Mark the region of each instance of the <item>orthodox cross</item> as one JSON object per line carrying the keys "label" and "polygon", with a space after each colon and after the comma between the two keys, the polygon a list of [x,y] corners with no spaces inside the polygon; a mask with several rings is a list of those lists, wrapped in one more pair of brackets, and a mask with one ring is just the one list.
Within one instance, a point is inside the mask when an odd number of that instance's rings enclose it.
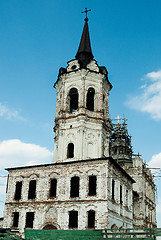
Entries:
{"label": "orthodox cross", "polygon": [[117,121],[118,119],[118,123],[119,125],[119,120],[121,120],[121,116],[118,115],[116,118]]}
{"label": "orthodox cross", "polygon": [[138,157],[142,156],[139,152],[139,150],[137,154],[133,154],[133,156],[138,156]]}
{"label": "orthodox cross", "polygon": [[86,19],[89,19],[87,18],[87,14],[90,10],[91,12],[91,9],[87,10],[87,8],[84,9],[86,10],[80,13],[86,13]]}

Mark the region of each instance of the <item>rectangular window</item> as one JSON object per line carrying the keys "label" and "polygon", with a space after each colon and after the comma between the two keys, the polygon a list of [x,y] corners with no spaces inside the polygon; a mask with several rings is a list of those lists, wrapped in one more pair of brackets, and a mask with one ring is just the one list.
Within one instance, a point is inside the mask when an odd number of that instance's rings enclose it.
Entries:
{"label": "rectangular window", "polygon": [[14,212],[13,215],[13,227],[18,228],[19,218],[19,212]]}
{"label": "rectangular window", "polygon": [[97,181],[96,176],[92,176],[94,175],[90,176],[89,177],[89,190],[88,195],[91,196],[95,196],[96,194],[96,179]]}
{"label": "rectangular window", "polygon": [[115,187],[115,182],[113,178],[112,180],[112,200],[114,200],[115,196],[114,197]]}
{"label": "rectangular window", "polygon": [[34,212],[27,212],[26,215],[26,228],[33,228],[34,214]]}
{"label": "rectangular window", "polygon": [[78,211],[70,211],[69,214],[69,228],[78,228]]}
{"label": "rectangular window", "polygon": [[120,204],[122,204],[123,203],[122,198],[122,186],[120,184]]}
{"label": "rectangular window", "polygon": [[14,199],[16,200],[20,200],[21,199],[22,185],[22,181],[16,183],[15,195]]}
{"label": "rectangular window", "polygon": [[128,190],[126,190],[126,204],[128,207]]}
{"label": "rectangular window", "polygon": [[36,180],[31,180],[29,183],[29,190],[28,195],[28,199],[35,199],[36,195]]}
{"label": "rectangular window", "polygon": [[89,211],[88,212],[88,228],[94,228],[95,226],[95,211],[91,210]]}
{"label": "rectangular window", "polygon": [[57,183],[57,179],[51,179],[50,188],[50,198],[55,197],[56,197]]}
{"label": "rectangular window", "polygon": [[70,197],[79,197],[79,177],[75,176],[76,177],[72,177],[71,180]]}

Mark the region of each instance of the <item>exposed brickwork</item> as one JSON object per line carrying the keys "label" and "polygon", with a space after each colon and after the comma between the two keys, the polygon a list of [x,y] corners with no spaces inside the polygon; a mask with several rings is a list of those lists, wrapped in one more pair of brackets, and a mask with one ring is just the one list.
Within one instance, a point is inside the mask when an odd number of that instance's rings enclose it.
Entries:
{"label": "exposed brickwork", "polygon": [[[129,187],[127,188],[132,188],[132,184],[121,171],[116,168],[108,159],[99,160],[83,161],[75,163],[62,165],[51,165],[29,168],[23,168],[9,171],[10,176],[8,186],[8,192],[6,202],[4,227],[12,227],[13,221],[13,212],[17,211],[20,212],[19,229],[21,233],[24,232],[26,212],[35,212],[34,229],[42,229],[46,224],[51,223],[59,229],[68,229],[69,219],[68,212],[72,210],[78,211],[78,229],[87,229],[87,212],[93,209],[96,213],[96,222],[95,227],[98,229],[105,228],[111,224],[107,213],[113,208],[116,212],[119,211],[120,224],[122,225],[125,217],[129,227],[132,220],[132,208],[131,204],[132,200],[132,193],[129,197],[129,207],[128,211],[124,206],[121,207],[117,198],[115,203],[111,201],[111,175],[121,176],[122,185],[123,184]],[[70,180],[72,176],[80,176],[80,183],[79,198],[70,198]],[[88,196],[88,177],[94,174],[97,178],[96,196]],[[36,189],[36,200],[28,200],[29,181],[34,178],[37,182]],[[18,180],[22,179],[22,198],[18,201],[14,201],[15,187],[18,176],[20,176]],[[49,199],[50,181],[53,177],[57,179],[57,194],[56,198]],[[120,209],[124,209],[122,213]],[[120,181],[118,178],[118,184]]]}
{"label": "exposed brickwork", "polygon": [[[95,229],[113,228],[131,228],[134,226],[142,227],[149,217],[153,227],[155,224],[155,192],[153,180],[148,172],[140,166],[138,161],[134,161],[133,167],[122,167],[109,156],[109,137],[111,125],[109,119],[109,92],[112,86],[108,79],[108,73],[105,67],[99,67],[97,63],[93,58],[92,53],[82,51],[76,59],[69,61],[67,68],[60,68],[58,78],[54,86],[57,90],[57,98],[54,133],[55,131],[54,159],[54,163],[46,165],[8,169],[9,173],[8,188],[5,207],[4,220],[4,227],[11,228],[13,225],[13,217],[15,212],[19,213],[18,230],[23,235],[26,224],[26,216],[31,222],[27,221],[28,227],[32,227],[35,229],[43,229],[46,225],[46,228],[69,229],[69,212],[73,211],[70,216],[74,216],[78,229],[88,229],[88,211],[94,212],[95,218],[94,225]],[[89,196],[89,176],[96,176],[96,189],[93,190],[93,196]],[[50,197],[50,187],[51,179],[57,179],[56,197]],[[31,194],[28,200],[29,183],[33,192],[34,190],[34,182],[30,183],[32,180],[36,181],[36,194]],[[73,186],[71,194],[71,177],[79,177],[72,181]],[[22,191],[20,195],[21,184],[16,184],[22,181]],[[131,158],[128,166],[132,166],[132,160]],[[15,191],[17,186],[16,201],[15,198]],[[127,155],[132,157],[132,151]],[[79,189],[73,190],[79,186]]]}

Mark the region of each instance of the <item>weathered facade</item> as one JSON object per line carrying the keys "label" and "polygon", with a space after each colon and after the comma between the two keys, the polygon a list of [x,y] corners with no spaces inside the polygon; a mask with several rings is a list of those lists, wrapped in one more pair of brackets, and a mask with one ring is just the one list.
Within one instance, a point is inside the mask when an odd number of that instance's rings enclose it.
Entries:
{"label": "weathered facade", "polygon": [[142,227],[151,228],[156,227],[156,214],[155,193],[155,188],[154,179],[152,175],[150,170],[146,167],[146,165],[143,161],[139,156],[136,156],[133,160],[133,167],[131,168],[127,167],[126,170],[132,177],[136,182],[133,186],[133,190],[135,191],[133,199],[134,211],[134,227]]}
{"label": "weathered facade", "polygon": [[155,187],[153,175],[146,165],[140,157],[139,154],[133,158],[132,156],[132,152],[131,137],[128,133],[126,119],[120,119],[120,121],[118,117],[118,124],[112,124],[110,136],[110,154],[126,171],[135,181],[133,185],[133,227],[151,228],[156,227],[156,214],[155,193]]}
{"label": "weathered facade", "polygon": [[[4,227],[18,229],[20,233],[24,233],[24,228],[45,229],[80,229],[131,228],[134,226],[143,226],[146,221],[151,221],[152,226],[156,226],[155,213],[155,186],[150,172],[144,168],[142,163],[132,159],[132,152],[131,143],[125,130],[124,135],[121,139],[121,129],[118,122],[118,127],[112,129],[111,121],[109,121],[109,109],[108,102],[109,92],[112,86],[108,78],[108,73],[105,67],[100,67],[94,59],[91,49],[88,27],[88,19],[85,17],[85,23],[79,48],[75,59],[68,62],[67,68],[60,68],[58,78],[54,86],[57,91],[57,100],[54,132],[55,130],[54,163],[50,164],[35,166],[14,168],[7,169],[9,173],[7,193],[4,216]],[[145,186],[144,190],[141,186]]]}
{"label": "weathered facade", "polygon": [[[32,227],[36,229],[42,229],[46,226],[51,225],[58,229],[67,229],[71,228],[86,229],[90,228],[103,229],[110,225],[117,224],[118,227],[123,227],[126,223],[126,227],[132,227],[133,214],[132,191],[132,187],[133,179],[111,158],[102,158],[98,159],[94,159],[81,161],[70,161],[63,164],[61,163],[19,168],[9,169],[9,177],[8,192],[6,201],[6,205],[4,227],[13,227],[14,214],[19,213],[18,225],[20,232],[23,232],[25,227]],[[21,182],[22,183],[18,199],[15,199],[17,194],[16,184]],[[52,186],[55,192],[51,192],[51,187],[53,178],[57,181],[57,186]],[[30,189],[30,184],[33,180],[37,183],[35,189]],[[120,202],[119,189],[122,185],[122,202]],[[33,213],[34,217],[27,220],[27,213]],[[115,180],[115,186],[112,190],[112,180]],[[128,196],[125,197],[124,193],[128,188]],[[72,213],[77,215],[76,217],[73,215],[74,222],[72,222]]]}

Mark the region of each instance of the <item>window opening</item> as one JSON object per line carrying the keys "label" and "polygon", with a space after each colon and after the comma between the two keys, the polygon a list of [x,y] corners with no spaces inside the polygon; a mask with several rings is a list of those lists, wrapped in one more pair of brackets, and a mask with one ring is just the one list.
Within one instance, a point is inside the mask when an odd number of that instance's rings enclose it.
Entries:
{"label": "window opening", "polygon": [[123,203],[122,198],[122,186],[120,184],[120,204],[122,204]]}
{"label": "window opening", "polygon": [[56,197],[57,183],[57,179],[53,178],[55,179],[51,179],[50,186],[50,197]]}
{"label": "window opening", "polygon": [[93,88],[89,88],[88,90],[87,97],[87,109],[91,111],[94,111],[94,100],[95,90]]}
{"label": "window opening", "polygon": [[88,212],[88,228],[94,228],[95,226],[95,211],[91,210],[89,211]]}
{"label": "window opening", "polygon": [[15,197],[14,199],[16,200],[20,200],[21,199],[22,185],[22,181],[16,183]]}
{"label": "window opening", "polygon": [[69,214],[69,228],[78,228],[78,211],[70,211]]}
{"label": "window opening", "polygon": [[115,182],[113,178],[112,180],[112,197],[113,201],[115,196],[114,195]]}
{"label": "window opening", "polygon": [[105,112],[105,95],[103,93],[103,115]]}
{"label": "window opening", "polygon": [[26,228],[33,228],[34,214],[34,212],[27,212],[26,215]]}
{"label": "window opening", "polygon": [[31,180],[29,183],[29,190],[28,195],[28,199],[35,199],[36,195],[36,180]]}
{"label": "window opening", "polygon": [[73,158],[74,156],[74,144],[73,143],[69,143],[68,145],[67,152],[67,158]]}
{"label": "window opening", "polygon": [[19,212],[14,212],[13,215],[13,227],[17,228],[18,227],[19,219]]}
{"label": "window opening", "polygon": [[78,110],[78,92],[76,88],[72,88],[69,93],[70,103],[70,113],[76,112],[75,111],[77,108]]}
{"label": "window opening", "polygon": [[128,190],[126,190],[126,204],[128,207]]}
{"label": "window opening", "polygon": [[79,177],[75,176],[76,177],[72,177],[71,180],[70,197],[79,197]]}
{"label": "window opening", "polygon": [[92,176],[94,175],[90,176],[89,177],[89,191],[88,195],[91,196],[97,195],[96,194],[96,176]]}

